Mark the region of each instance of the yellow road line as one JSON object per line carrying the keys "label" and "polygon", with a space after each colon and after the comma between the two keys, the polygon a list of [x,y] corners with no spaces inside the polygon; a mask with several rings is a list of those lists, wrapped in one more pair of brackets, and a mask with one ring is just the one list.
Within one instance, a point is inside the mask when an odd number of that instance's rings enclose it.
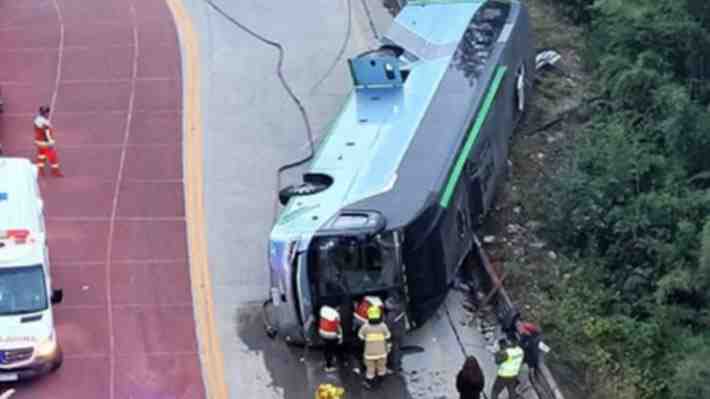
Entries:
{"label": "yellow road line", "polygon": [[205,224],[203,189],[203,136],[200,97],[199,43],[190,18],[181,0],[166,0],[175,20],[184,57],[184,133],[184,171],[187,226],[189,244],[190,274],[197,331],[203,375],[208,398],[213,399],[228,399],[228,391],[225,381],[224,358],[215,326],[214,305],[211,278],[209,271]]}

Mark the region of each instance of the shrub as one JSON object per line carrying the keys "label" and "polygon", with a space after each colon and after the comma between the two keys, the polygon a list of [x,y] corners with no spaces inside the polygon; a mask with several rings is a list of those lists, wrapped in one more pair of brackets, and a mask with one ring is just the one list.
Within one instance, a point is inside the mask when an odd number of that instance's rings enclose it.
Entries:
{"label": "shrub", "polygon": [[687,398],[710,397],[710,339],[704,335],[710,325],[710,159],[710,64],[710,2],[694,0],[556,0],[560,6],[574,21],[588,25],[586,63],[591,67],[598,93],[603,99],[584,131],[577,135],[577,144],[564,167],[551,177],[540,196],[545,199],[544,212],[546,219],[544,234],[570,259],[564,266],[566,279],[549,290],[544,310],[552,341],[563,351],[566,362],[583,371],[587,383],[594,387],[592,397],[642,398]]}

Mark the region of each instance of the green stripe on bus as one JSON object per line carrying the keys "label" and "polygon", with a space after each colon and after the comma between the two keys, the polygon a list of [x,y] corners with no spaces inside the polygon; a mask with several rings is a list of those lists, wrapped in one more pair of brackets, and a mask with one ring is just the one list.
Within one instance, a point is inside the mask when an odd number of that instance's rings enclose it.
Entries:
{"label": "green stripe on bus", "polygon": [[490,110],[499,88],[507,69],[507,66],[500,66],[497,70],[494,78],[487,92],[482,106],[469,133],[468,137],[464,146],[457,159],[453,169],[446,184],[443,194],[440,200],[440,205],[445,208],[449,205],[466,161],[470,153]]}

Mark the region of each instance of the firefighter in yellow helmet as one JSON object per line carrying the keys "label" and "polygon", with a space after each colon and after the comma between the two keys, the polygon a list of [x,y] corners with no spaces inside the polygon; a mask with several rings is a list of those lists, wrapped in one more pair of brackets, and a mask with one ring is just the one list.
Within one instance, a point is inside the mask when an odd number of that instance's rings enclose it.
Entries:
{"label": "firefighter in yellow helmet", "polygon": [[315,399],[342,399],[344,396],[344,389],[330,384],[321,384],[316,391]]}
{"label": "firefighter in yellow helmet", "polygon": [[367,312],[368,319],[367,323],[360,328],[357,336],[364,341],[364,361],[366,369],[366,377],[365,384],[366,388],[372,388],[376,382],[375,377],[380,380],[386,375],[386,369],[388,350],[388,341],[391,337],[390,331],[386,324],[382,321],[382,309],[378,306],[371,306]]}

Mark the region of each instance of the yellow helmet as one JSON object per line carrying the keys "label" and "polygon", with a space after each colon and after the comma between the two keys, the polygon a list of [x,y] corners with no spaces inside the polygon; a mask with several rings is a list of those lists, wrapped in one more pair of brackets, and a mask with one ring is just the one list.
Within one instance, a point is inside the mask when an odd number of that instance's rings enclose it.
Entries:
{"label": "yellow helmet", "polygon": [[368,317],[368,320],[376,320],[380,318],[381,318],[381,309],[377,306],[370,306],[367,313]]}
{"label": "yellow helmet", "polygon": [[344,389],[339,387],[334,386],[330,384],[321,384],[318,388],[316,394],[316,399],[341,399],[344,393]]}

